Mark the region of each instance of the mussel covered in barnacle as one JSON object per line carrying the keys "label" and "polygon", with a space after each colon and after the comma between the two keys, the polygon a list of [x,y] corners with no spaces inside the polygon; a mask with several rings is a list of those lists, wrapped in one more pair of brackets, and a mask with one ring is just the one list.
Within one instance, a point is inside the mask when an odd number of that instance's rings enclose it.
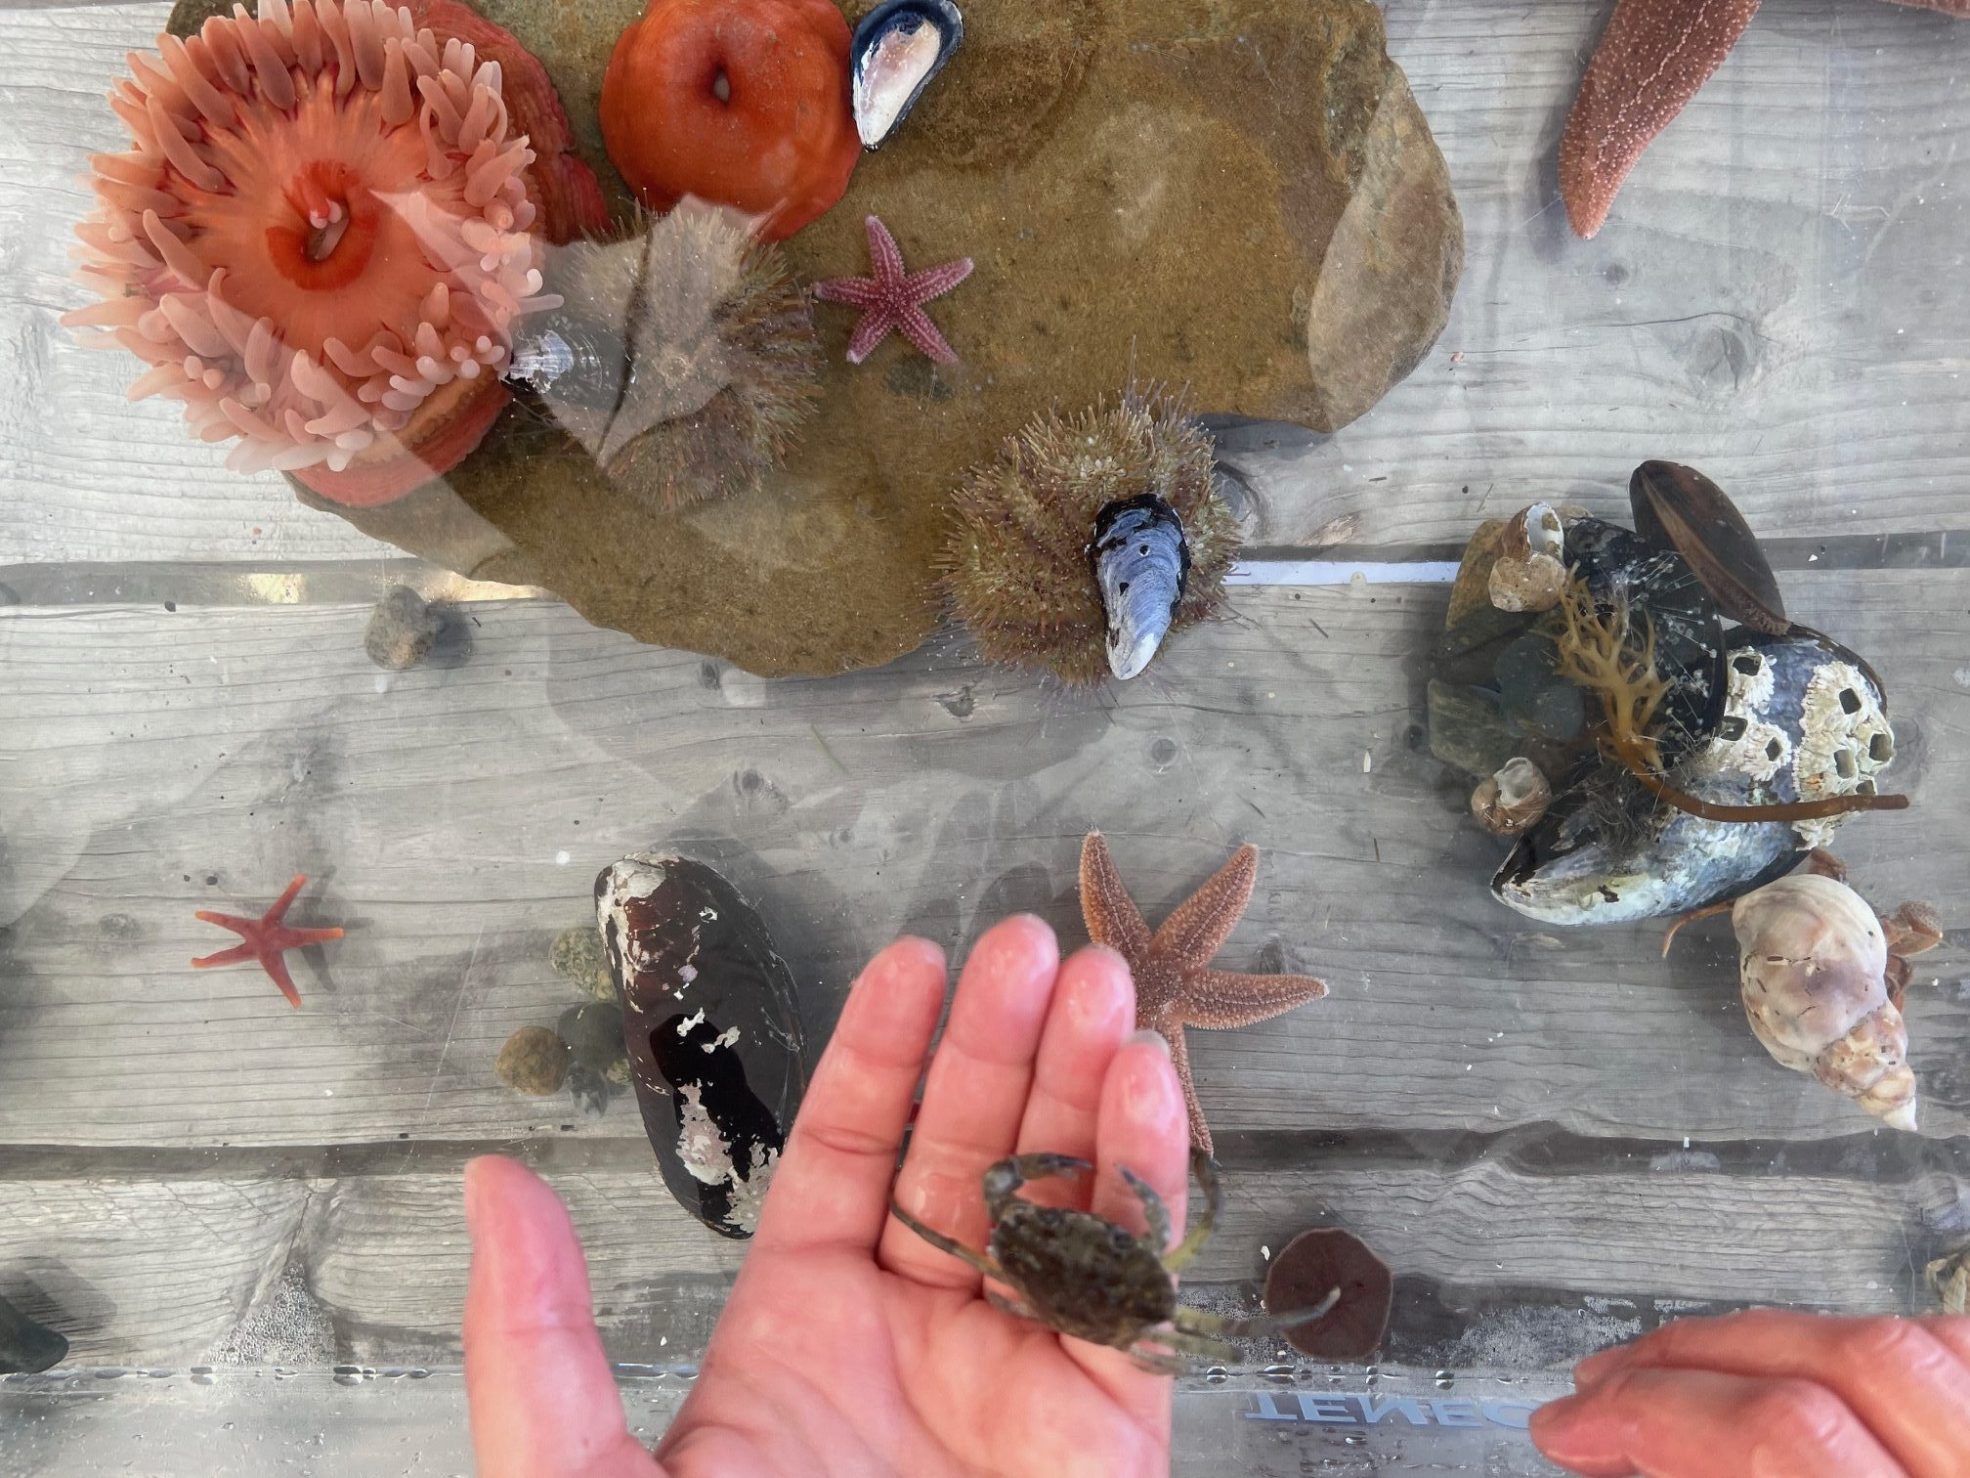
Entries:
{"label": "mussel covered in barnacle", "polygon": [[1496,897],[1518,911],[1550,924],[1620,923],[1679,913],[1743,894],[1789,871],[1854,811],[1906,804],[1878,790],[1895,745],[1882,688],[1865,660],[1785,615],[1776,581],[1744,522],[1721,491],[1693,469],[1651,461],[1631,481],[1635,529],[1584,516],[1563,517],[1565,577],[1550,610],[1500,609],[1492,569],[1522,554],[1523,534],[1510,524],[1487,525],[1470,542],[1430,687],[1432,749],[1480,781],[1511,759],[1527,760],[1553,780],[1554,799],[1543,815],[1521,835],[1491,884]]}
{"label": "mussel covered in barnacle", "polygon": [[851,105],[858,134],[865,149],[876,150],[902,122],[963,41],[963,18],[954,0],[882,0],[856,26],[851,43]]}

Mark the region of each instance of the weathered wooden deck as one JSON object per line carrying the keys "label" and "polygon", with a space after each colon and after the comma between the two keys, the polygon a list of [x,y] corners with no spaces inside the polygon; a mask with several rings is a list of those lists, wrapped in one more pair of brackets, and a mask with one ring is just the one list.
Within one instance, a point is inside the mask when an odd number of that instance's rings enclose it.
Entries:
{"label": "weathered wooden deck", "polygon": [[[1771,1301],[1849,1310],[1917,1307],[1923,1259],[1970,1232],[1970,984],[1962,960],[1970,850],[1970,156],[1970,25],[1866,0],[1770,0],[1726,69],[1649,156],[1599,241],[1574,242],[1553,197],[1553,145],[1603,5],[1390,0],[1390,36],[1450,160],[1469,228],[1469,266],[1449,331],[1416,375],[1357,427],[1241,456],[1259,493],[1261,561],[1229,620],[1180,642],[1148,680],[1082,700],[971,663],[954,639],[874,674],[780,683],[592,629],[556,602],[463,586],[294,503],[279,482],[226,475],[163,403],[125,406],[126,363],[65,341],[66,229],[86,205],[75,175],[116,134],[99,94],[169,6],[31,4],[0,8],[0,775],[0,1293],[68,1333],[77,1365],[454,1362],[466,1261],[457,1174],[468,1155],[503,1148],[541,1165],[575,1207],[610,1348],[623,1361],[685,1360],[700,1346],[741,1250],[697,1228],[665,1195],[629,1099],[599,1115],[513,1096],[491,1074],[499,1043],[579,998],[547,966],[552,935],[585,917],[592,874],[626,849],[693,844],[760,901],[800,978],[811,1037],[821,1040],[857,963],[904,928],[960,948],[992,917],[1033,908],[1078,942],[1072,863],[1081,833],[1099,825],[1150,911],[1180,897],[1242,840],[1265,849],[1258,897],[1228,956],[1323,974],[1332,996],[1265,1028],[1192,1038],[1227,1177],[1231,1213],[1199,1270],[1205,1298],[1243,1297],[1294,1230],[1332,1220],[1367,1236],[1404,1275],[1390,1357],[1409,1364],[1537,1370],[1686,1308]],[[1875,899],[1933,898],[1952,933],[1909,1001],[1926,1114],[1921,1136],[1896,1136],[1766,1058],[1736,1009],[1728,930],[1711,924],[1659,961],[1653,929],[1556,935],[1504,911],[1483,890],[1494,848],[1462,821],[1464,796],[1421,739],[1422,659],[1447,595],[1423,577],[1480,518],[1547,496],[1621,512],[1629,468],[1652,455],[1703,466],[1770,539],[1792,609],[1872,657],[1889,684],[1911,812],[1852,822],[1839,848]],[[228,942],[193,910],[258,911],[297,870],[314,877],[297,918],[348,925],[350,937],[296,969],[306,1008],[292,1013],[255,971],[191,972],[189,957]],[[383,676],[360,651],[371,600],[399,578],[466,598],[469,654]],[[1290,584],[1305,559],[1413,564],[1414,581]]]}

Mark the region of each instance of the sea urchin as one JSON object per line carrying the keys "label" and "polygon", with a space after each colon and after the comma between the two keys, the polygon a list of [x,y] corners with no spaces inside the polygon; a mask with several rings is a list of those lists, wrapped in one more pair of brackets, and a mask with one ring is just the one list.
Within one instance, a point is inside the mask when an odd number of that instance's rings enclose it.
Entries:
{"label": "sea urchin", "polygon": [[1116,403],[1068,418],[1049,412],[1006,441],[996,459],[968,472],[953,497],[956,525],[946,556],[945,584],[957,613],[972,630],[983,654],[994,662],[1041,666],[1071,685],[1099,682],[1110,667],[1109,622],[1094,570],[1096,531],[1106,512],[1149,498],[1159,499],[1180,521],[1189,561],[1168,628],[1173,633],[1216,612],[1241,540],[1237,519],[1214,489],[1212,440],[1166,399],[1130,392]]}
{"label": "sea urchin", "polygon": [[126,152],[93,158],[97,212],[77,229],[87,255],[82,274],[104,300],[64,319],[134,353],[150,367],[129,393],[180,398],[192,429],[206,441],[237,440],[227,464],[239,471],[290,470],[323,496],[352,505],[386,502],[455,464],[479,442],[507,399],[500,382],[517,317],[543,304],[526,171],[536,158],[526,136],[511,137],[500,62],[484,59],[471,43],[416,26],[411,9],[362,0],[262,0],[257,18],[240,5],[187,38],[160,36],[156,55],[137,55],[110,99],[133,141]]}
{"label": "sea urchin", "polygon": [[688,199],[626,241],[577,243],[553,254],[548,283],[565,302],[522,342],[520,368],[554,418],[582,443],[620,487],[665,510],[756,488],[782,459],[816,406],[822,357],[809,308],[778,247],[760,242],[746,217],[724,208]]}

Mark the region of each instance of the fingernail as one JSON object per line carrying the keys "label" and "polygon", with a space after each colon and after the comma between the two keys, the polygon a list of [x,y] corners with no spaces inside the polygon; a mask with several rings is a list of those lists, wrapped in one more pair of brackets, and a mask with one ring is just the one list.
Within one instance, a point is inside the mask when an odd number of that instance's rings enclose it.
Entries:
{"label": "fingernail", "polygon": [[1169,1044],[1161,1033],[1152,1028],[1144,1028],[1136,1031],[1125,1041],[1124,1045],[1153,1045],[1159,1049],[1167,1059],[1169,1055]]}
{"label": "fingernail", "polygon": [[489,1163],[491,1157],[481,1156],[468,1161],[463,1173],[463,1193],[464,1215],[469,1235],[476,1238],[483,1210],[484,1194],[481,1183],[483,1179],[481,1168]]}
{"label": "fingernail", "polygon": [[1184,1111],[1173,1073],[1167,1065],[1167,1045],[1158,1040],[1165,1057],[1163,1062],[1141,1061],[1131,1064],[1124,1081],[1123,1108],[1129,1119],[1139,1126],[1155,1128],[1183,1116]]}
{"label": "fingernail", "polygon": [[1630,1352],[1625,1348],[1617,1346],[1597,1352],[1579,1361],[1574,1368],[1574,1380],[1577,1391],[1585,1391],[1607,1379],[1627,1361]]}

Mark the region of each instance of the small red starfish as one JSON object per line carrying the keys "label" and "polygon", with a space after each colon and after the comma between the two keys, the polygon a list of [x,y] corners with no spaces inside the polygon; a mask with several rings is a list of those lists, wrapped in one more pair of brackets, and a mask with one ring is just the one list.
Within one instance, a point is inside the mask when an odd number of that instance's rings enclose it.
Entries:
{"label": "small red starfish", "polygon": [[946,365],[959,363],[958,356],[920,305],[951,291],[974,271],[973,260],[966,258],[907,274],[901,252],[893,236],[875,215],[865,218],[873,276],[824,280],[814,285],[815,296],[824,301],[848,305],[864,310],[850,340],[846,359],[858,365],[894,330],[900,330],[911,343],[932,361]]}
{"label": "small red starfish", "polygon": [[305,875],[296,875],[278,900],[257,920],[203,910],[196,912],[197,920],[220,925],[241,935],[243,944],[191,961],[193,968],[216,968],[255,959],[295,1009],[300,1007],[302,1001],[285,964],[285,951],[344,938],[343,928],[307,929],[289,928],[282,923],[283,916],[307,880]]}

